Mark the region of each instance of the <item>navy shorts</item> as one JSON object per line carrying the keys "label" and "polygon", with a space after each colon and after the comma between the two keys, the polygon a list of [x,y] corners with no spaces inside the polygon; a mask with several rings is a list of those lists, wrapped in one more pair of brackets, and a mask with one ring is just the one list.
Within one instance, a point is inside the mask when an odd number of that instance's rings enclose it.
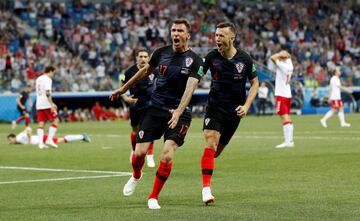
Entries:
{"label": "navy shorts", "polygon": [[227,145],[235,132],[240,122],[240,118],[235,114],[231,113],[227,113],[214,109],[207,107],[204,119],[203,126],[203,130],[207,129],[208,130],[213,130],[217,131],[221,134],[219,143],[223,145]]}
{"label": "navy shorts", "polygon": [[144,113],[142,115],[140,119],[139,127],[139,131],[136,137],[136,142],[139,143],[151,142],[160,138],[164,135],[164,141],[168,140],[172,140],[179,146],[183,145],[186,134],[191,122],[191,116],[190,112],[184,112],[180,117],[177,125],[174,129],[170,129],[168,123],[172,116],[169,111],[156,106],[152,105],[144,109]]}

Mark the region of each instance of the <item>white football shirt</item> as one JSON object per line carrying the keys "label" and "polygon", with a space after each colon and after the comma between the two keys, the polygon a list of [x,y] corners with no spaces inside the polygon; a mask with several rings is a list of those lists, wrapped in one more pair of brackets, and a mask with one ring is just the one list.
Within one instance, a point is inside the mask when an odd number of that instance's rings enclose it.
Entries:
{"label": "white football shirt", "polygon": [[29,138],[25,132],[21,132],[23,133],[19,133],[16,137],[16,142],[22,144],[27,144],[38,145],[39,141],[38,136],[34,135],[32,135],[30,140],[29,142]]}
{"label": "white football shirt", "polygon": [[339,77],[334,75],[334,76],[331,77],[330,84],[330,100],[341,100],[341,92],[340,85],[341,87],[341,82],[339,78]]}
{"label": "white football shirt", "polygon": [[275,96],[280,96],[288,98],[292,98],[290,85],[291,84],[287,83],[287,75],[291,74],[293,71],[293,66],[292,62],[290,58],[289,58],[285,60],[276,60],[276,72],[275,91]]}
{"label": "white football shirt", "polygon": [[36,109],[39,110],[51,108],[51,105],[46,95],[46,91],[50,91],[51,94],[52,81],[50,77],[45,74],[44,74],[42,75],[36,79]]}

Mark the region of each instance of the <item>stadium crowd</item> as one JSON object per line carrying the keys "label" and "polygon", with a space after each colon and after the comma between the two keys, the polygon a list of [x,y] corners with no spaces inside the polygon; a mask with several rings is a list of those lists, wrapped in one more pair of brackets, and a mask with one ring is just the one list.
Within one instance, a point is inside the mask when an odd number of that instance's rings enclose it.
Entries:
{"label": "stadium crowd", "polygon": [[[54,79],[54,91],[97,91],[112,90],[118,86],[119,75],[134,62],[134,52],[139,48],[146,48],[153,50],[169,42],[168,22],[175,17],[184,17],[191,21],[193,30],[191,44],[192,49],[204,56],[214,45],[214,37],[215,25],[226,18],[237,24],[239,33],[237,41],[239,45],[252,55],[259,65],[273,70],[269,56],[282,48],[287,48],[294,56],[295,75],[306,82],[314,82],[318,85],[326,86],[331,76],[331,71],[336,65],[341,66],[345,86],[360,85],[360,64],[359,60],[360,44],[360,28],[359,5],[354,1],[337,2],[311,1],[300,2],[294,1],[286,1],[282,3],[266,2],[257,4],[234,1],[223,1],[203,0],[194,2],[189,0],[175,1],[122,1],[114,0],[109,3],[95,3],[85,0],[75,0],[64,3],[23,0],[1,1],[0,6],[0,32],[0,55],[1,91],[18,92],[27,80],[31,82],[43,71],[45,65],[50,63],[56,66],[58,73]],[[28,25],[35,30],[36,36],[28,33]],[[209,87],[208,81],[202,81],[202,87]]]}

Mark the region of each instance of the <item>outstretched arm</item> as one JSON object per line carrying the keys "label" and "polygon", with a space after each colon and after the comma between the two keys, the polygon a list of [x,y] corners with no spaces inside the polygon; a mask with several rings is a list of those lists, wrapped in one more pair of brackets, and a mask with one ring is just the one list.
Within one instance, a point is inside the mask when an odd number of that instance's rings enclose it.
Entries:
{"label": "outstretched arm", "polygon": [[196,88],[199,81],[199,80],[193,77],[189,77],[187,81],[186,88],[180,102],[179,106],[174,110],[170,110],[171,114],[172,112],[172,117],[168,123],[170,128],[172,129],[175,128],[181,115],[185,109],[188,105],[192,97],[193,93]]}
{"label": "outstretched arm", "polygon": [[151,74],[152,72],[155,68],[147,64],[147,65],[140,69],[127,83],[123,85],[118,89],[111,94],[110,99],[112,101],[116,100],[130,88],[135,85],[143,78]]}
{"label": "outstretched arm", "polygon": [[353,91],[352,90],[348,88],[343,86],[339,86],[340,89],[348,93],[352,93]]}

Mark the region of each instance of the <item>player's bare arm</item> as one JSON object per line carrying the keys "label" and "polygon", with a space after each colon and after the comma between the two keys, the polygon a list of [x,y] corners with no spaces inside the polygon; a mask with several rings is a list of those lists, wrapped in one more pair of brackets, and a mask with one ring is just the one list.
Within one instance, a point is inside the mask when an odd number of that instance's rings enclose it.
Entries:
{"label": "player's bare arm", "polygon": [[199,80],[195,78],[191,77],[189,77],[187,81],[187,83],[186,88],[182,97],[179,105],[177,109],[169,111],[172,113],[172,117],[168,123],[170,128],[172,129],[175,128],[181,115],[185,109],[187,107],[198,84]]}
{"label": "player's bare arm", "polygon": [[245,117],[247,114],[248,110],[250,107],[254,99],[255,98],[259,88],[259,82],[258,77],[253,78],[255,79],[250,80],[251,88],[250,86],[249,94],[244,105],[241,105],[236,108],[236,110],[237,116],[241,117]]}
{"label": "player's bare arm", "polygon": [[133,95],[129,96],[128,96],[124,94],[122,94],[121,97],[126,103],[131,105],[136,104],[136,103],[138,100],[136,97],[135,99]]}
{"label": "player's bare arm", "polygon": [[352,93],[353,91],[352,90],[348,88],[343,86],[339,86],[340,89],[348,93]]}
{"label": "player's bare arm", "polygon": [[46,95],[51,105],[51,111],[56,111],[57,107],[55,103],[53,102],[50,90],[47,90],[46,93]]}
{"label": "player's bare arm", "polygon": [[110,100],[113,101],[117,99],[123,94],[130,88],[135,85],[142,79],[145,77],[149,76],[153,71],[155,68],[147,64],[136,73],[127,83],[123,85],[118,89],[113,92],[110,97]]}
{"label": "player's bare arm", "polygon": [[291,56],[287,51],[283,50],[284,51],[281,51],[271,56],[270,58],[273,63],[276,63],[276,60],[283,59],[291,58]]}

